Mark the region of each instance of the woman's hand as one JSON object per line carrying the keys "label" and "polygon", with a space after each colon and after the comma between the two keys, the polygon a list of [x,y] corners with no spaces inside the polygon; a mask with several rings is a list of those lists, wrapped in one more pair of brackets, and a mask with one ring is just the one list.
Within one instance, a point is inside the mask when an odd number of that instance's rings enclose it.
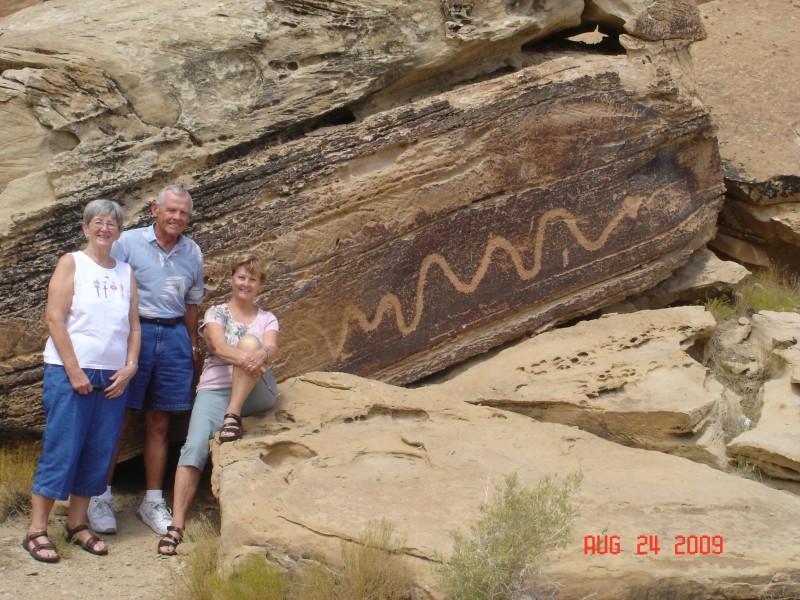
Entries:
{"label": "woman's hand", "polygon": [[73,389],[80,395],[88,395],[92,390],[92,385],[85,373],[79,366],[74,369],[69,369],[65,368],[68,378]]}
{"label": "woman's hand", "polygon": [[263,349],[244,352],[239,361],[239,365],[251,378],[259,377],[267,371],[262,362],[266,359],[266,354]]}
{"label": "woman's hand", "polygon": [[105,388],[104,392],[107,399],[112,399],[120,397],[139,368],[135,363],[130,363],[123,368],[119,370],[109,377],[109,380],[112,381],[111,385]]}

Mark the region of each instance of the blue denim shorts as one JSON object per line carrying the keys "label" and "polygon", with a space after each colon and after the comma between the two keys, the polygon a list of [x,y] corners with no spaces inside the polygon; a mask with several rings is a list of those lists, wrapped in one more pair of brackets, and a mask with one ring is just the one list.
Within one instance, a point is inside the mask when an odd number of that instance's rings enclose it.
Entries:
{"label": "blue denim shorts", "polygon": [[192,408],[191,386],[194,374],[194,367],[191,343],[185,325],[181,322],[173,326],[167,326],[141,322],[141,346],[138,363],[138,370],[128,387],[127,407],[134,409],[148,409],[166,411],[186,411]]}
{"label": "blue denim shorts", "polygon": [[[180,455],[178,466],[193,466],[203,471],[209,456],[209,441],[222,426],[227,407],[230,401],[232,387],[213,389],[204,389],[198,390],[191,416],[187,438]],[[258,382],[244,402],[241,413],[243,417],[266,411],[275,405],[277,398],[277,385],[270,371],[268,369],[266,373]]]}
{"label": "blue denim shorts", "polygon": [[119,398],[107,399],[102,390],[110,384],[109,377],[115,373],[111,370],[83,369],[92,385],[100,387],[101,391],[93,391],[86,395],[81,395],[74,391],[63,365],[44,364],[43,399],[46,419],[42,450],[32,489],[33,493],[58,500],[66,500],[70,494],[81,496],[99,495],[105,491],[107,474],[113,458],[124,415],[127,390]]}

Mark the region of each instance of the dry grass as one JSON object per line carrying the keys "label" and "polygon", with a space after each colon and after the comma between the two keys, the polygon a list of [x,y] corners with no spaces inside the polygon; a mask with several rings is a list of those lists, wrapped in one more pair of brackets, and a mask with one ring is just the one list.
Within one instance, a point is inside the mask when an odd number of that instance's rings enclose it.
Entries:
{"label": "dry grass", "polygon": [[742,457],[737,457],[731,461],[731,467],[735,473],[742,477],[756,481],[760,483],[763,482],[764,475],[758,464],[750,461]]}
{"label": "dry grass", "polygon": [[229,573],[219,568],[220,549],[219,533],[211,522],[204,516],[190,521],[185,533],[185,542],[189,549],[183,569],[178,572],[165,596],[171,600],[247,600],[255,597],[264,600],[282,600],[284,592],[285,579],[282,571],[267,563],[263,557],[253,555],[244,560],[236,569]]}
{"label": "dry grass", "polygon": [[5,520],[18,516],[28,515],[31,507],[30,500],[32,485],[37,466],[37,461],[41,446],[38,442],[14,447],[0,447],[0,519]]}
{"label": "dry grass", "polygon": [[800,312],[800,277],[793,273],[787,268],[777,263],[771,262],[768,267],[755,272],[747,280],[739,291],[735,293],[733,299],[723,296],[709,299],[704,304],[706,309],[713,314],[716,320],[720,322],[735,320],[743,316],[748,317],[758,312],[764,311],[787,312]]}
{"label": "dry grass", "polygon": [[353,600],[402,600],[409,597],[414,583],[410,568],[401,552],[403,542],[393,539],[393,526],[387,520],[369,522],[363,532],[355,542],[342,542],[342,570],[338,572],[322,567],[309,567],[305,573],[301,574],[302,583],[296,587],[292,597],[298,600],[328,600],[334,598]]}
{"label": "dry grass", "polygon": [[329,600],[333,599],[360,600],[401,600],[409,598],[413,580],[408,566],[400,552],[400,546],[392,540],[393,527],[386,521],[369,523],[357,541],[342,543],[342,571],[337,571],[320,562],[313,566],[305,565],[291,576],[267,561],[265,557],[253,555],[245,559],[230,573],[219,568],[219,534],[207,519],[192,520],[187,528],[186,542],[189,549],[183,570],[179,572],[165,596],[171,600],[248,600],[255,598],[262,600]]}
{"label": "dry grass", "polygon": [[800,309],[800,278],[785,267],[771,261],[767,268],[756,272],[735,296],[734,309],[739,316],[748,316],[761,311],[796,312]]}

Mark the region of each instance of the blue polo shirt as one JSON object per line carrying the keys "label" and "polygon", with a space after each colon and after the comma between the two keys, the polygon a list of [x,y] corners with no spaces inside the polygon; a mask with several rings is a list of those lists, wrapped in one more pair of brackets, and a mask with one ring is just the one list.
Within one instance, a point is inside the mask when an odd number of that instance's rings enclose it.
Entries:
{"label": "blue polo shirt", "polygon": [[127,263],[132,267],[136,279],[139,296],[139,315],[146,318],[163,318],[184,317],[186,304],[200,304],[203,298],[204,288],[202,251],[196,243],[182,234],[170,252],[165,251],[159,244],[155,235],[154,226],[145,227],[124,231],[118,241],[114,243],[111,254],[114,258]]}

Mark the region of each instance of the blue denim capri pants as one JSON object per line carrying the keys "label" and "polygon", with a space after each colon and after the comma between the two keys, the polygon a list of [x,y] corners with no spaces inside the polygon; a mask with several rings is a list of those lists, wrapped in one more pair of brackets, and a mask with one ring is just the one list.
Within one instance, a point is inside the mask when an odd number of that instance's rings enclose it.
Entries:
{"label": "blue denim capri pants", "polygon": [[[81,395],[74,391],[63,366],[45,363],[44,367],[43,398],[46,421],[42,449],[32,489],[32,493],[58,500],[67,500],[70,494],[80,496],[92,496],[102,494],[106,488],[106,478],[113,458],[125,411],[127,388],[119,398],[107,399],[102,391],[93,391],[86,395]],[[111,384],[109,377],[114,374],[114,370],[83,369],[92,385],[104,389]]]}
{"label": "blue denim capri pants", "polygon": [[[192,412],[186,441],[181,451],[178,466],[192,466],[202,471],[206,465],[210,452],[209,441],[222,426],[227,407],[230,401],[232,387],[213,389],[202,389],[198,390]],[[275,405],[277,398],[277,386],[271,372],[268,370],[257,383],[243,404],[242,413],[244,417],[266,411]]]}

